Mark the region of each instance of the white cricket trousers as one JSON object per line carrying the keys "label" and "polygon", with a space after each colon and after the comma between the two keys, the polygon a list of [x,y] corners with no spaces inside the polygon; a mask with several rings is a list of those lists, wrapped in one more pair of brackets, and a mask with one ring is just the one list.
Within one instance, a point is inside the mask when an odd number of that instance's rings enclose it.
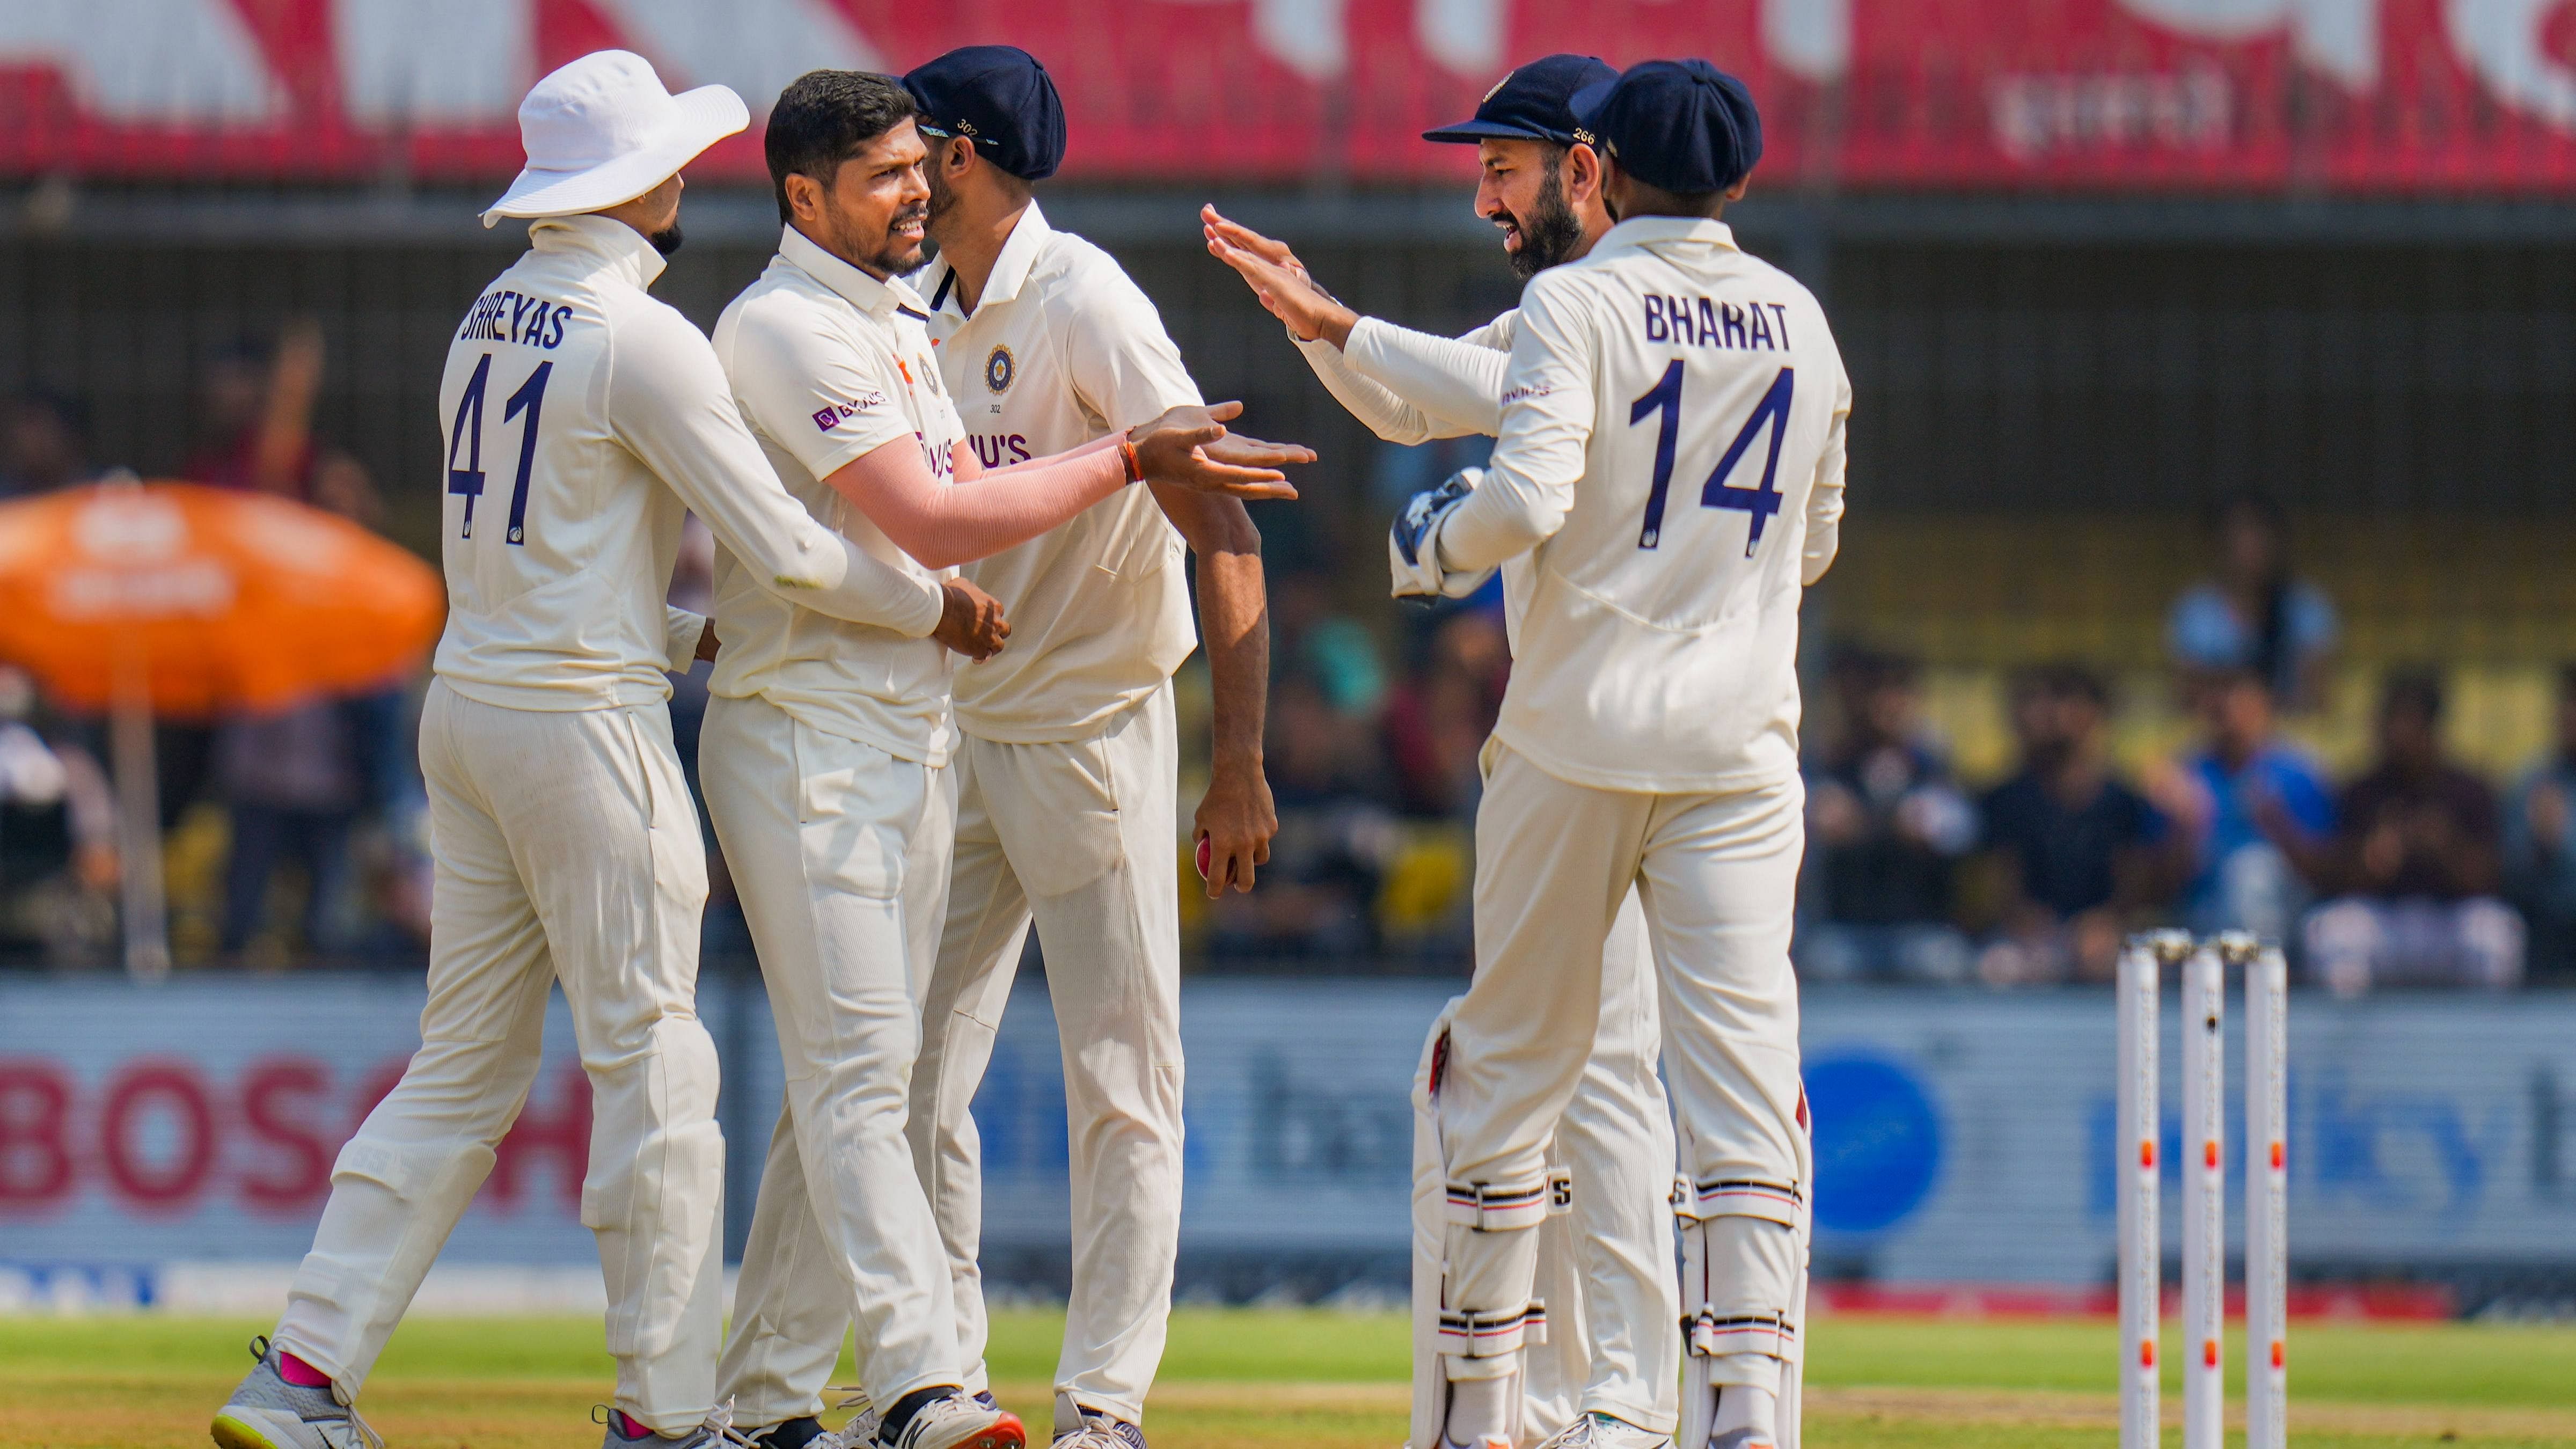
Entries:
{"label": "white cricket trousers", "polygon": [[863,1389],[882,1408],[919,1388],[964,1382],[947,1267],[905,1136],[907,1101],[919,1039],[919,991],[941,915],[954,814],[950,773],[805,724],[762,697],[712,699],[701,734],[701,784],[757,950],[784,1063],[785,1105],[769,1146],[737,1290],[734,1320],[718,1378],[740,1424],[753,1430],[818,1412],[842,1343],[855,1318]]}
{"label": "white cricket trousers", "polygon": [[985,1073],[1033,917],[1064,1062],[1073,1245],[1066,1328],[1055,1378],[1057,1432],[1077,1427],[1072,1404],[1138,1424],[1165,1345],[1183,1189],[1183,1055],[1179,1029],[1178,877],[1175,869],[1177,744],[1169,684],[1122,712],[1099,737],[1068,743],[1010,744],[967,738],[958,759],[958,831],[945,927],[925,1003],[923,1052],[913,1085],[912,1142],[950,1260],[960,1343],[972,1365],[971,1387],[984,1388],[987,1321],[978,1264],[982,1211],[980,1140],[968,1107]]}
{"label": "white cricket trousers", "polygon": [[1685,1264],[1680,1303],[1696,1384],[1782,1384],[1782,1362],[1795,1356],[1809,1164],[1800,1103],[1797,994],[1789,960],[1795,883],[1803,847],[1803,786],[1794,777],[1765,788],[1718,795],[1611,792],[1564,782],[1494,741],[1477,823],[1476,974],[1454,1017],[1440,1105],[1448,1216],[1442,1343],[1445,1371],[1453,1381],[1516,1372],[1532,1299],[1547,1189],[1546,1147],[1574,1095],[1599,1033],[1606,983],[1593,971],[1567,968],[1600,960],[1615,916],[1632,886],[1638,891],[1656,957],[1665,1068],[1678,1119],[1678,1162],[1693,1186],[1681,1204]]}
{"label": "white cricket trousers", "polygon": [[701,838],[662,704],[559,713],[517,710],[472,701],[438,680],[429,687],[420,728],[420,756],[431,808],[435,877],[423,1043],[399,1082],[341,1151],[313,1247],[296,1274],[275,1340],[356,1395],[443,1243],[494,1164],[494,1147],[518,1115],[538,1070],[550,985],[562,982],[594,1102],[580,1219],[597,1235],[607,1294],[606,1346],[617,1363],[616,1407],[664,1435],[694,1429],[713,1408],[721,1306],[722,1137],[714,1119],[718,1058],[694,1010],[700,922],[707,886]]}
{"label": "white cricket trousers", "polygon": [[[1677,1421],[1676,1372],[1682,1348],[1672,1247],[1673,1125],[1657,1062],[1661,1039],[1653,962],[1641,906],[1633,890],[1621,904],[1603,950],[1600,1029],[1547,1151],[1552,1173],[1563,1171],[1565,1200],[1539,1227],[1534,1292],[1546,1306],[1547,1342],[1526,1356],[1520,1427],[1523,1442],[1543,1441],[1584,1413],[1600,1413],[1667,1434]],[[1433,1069],[1448,1058],[1441,1044],[1459,1000],[1455,998],[1434,1024],[1415,1083],[1414,1283],[1414,1404],[1410,1444],[1432,1449],[1446,1425],[1447,1389],[1438,1346],[1439,1293],[1446,1232],[1445,1179]]]}

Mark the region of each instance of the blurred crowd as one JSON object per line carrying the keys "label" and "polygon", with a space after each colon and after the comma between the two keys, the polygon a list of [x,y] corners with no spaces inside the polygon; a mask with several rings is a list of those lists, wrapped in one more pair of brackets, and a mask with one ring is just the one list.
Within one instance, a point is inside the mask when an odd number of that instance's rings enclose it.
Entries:
{"label": "blurred crowd", "polygon": [[[397,680],[366,694],[315,699],[275,713],[158,721],[154,741],[175,950],[184,963],[261,965],[322,961],[417,965],[425,956],[428,892],[426,800],[413,763],[411,680]],[[121,871],[103,722],[54,710],[26,674],[0,665],[0,964],[103,965],[116,959],[116,888]],[[376,528],[384,508],[366,468],[312,428],[325,357],[318,327],[296,322],[275,338],[241,339],[210,354],[198,374],[197,437],[179,477],[213,487],[285,497]],[[89,415],[76,397],[34,388],[0,401],[0,501],[132,474],[99,458]]]}
{"label": "blurred crowd", "polygon": [[[2115,748],[2113,682],[2080,660],[2022,669],[2007,686],[2013,761],[1998,780],[1963,780],[1926,716],[1921,663],[1861,646],[1822,650],[1811,673],[1805,770],[1809,839],[1794,956],[1808,981],[2020,986],[2107,981],[2122,937],[2152,924],[2247,930],[2287,943],[2304,978],[2346,995],[2386,986],[2500,989],[2576,971],[2576,664],[2559,678],[2556,749],[2516,780],[2483,779],[2444,748],[2445,678],[2437,668],[2393,668],[2380,675],[2371,759],[2336,779],[2294,737],[2327,688],[2339,637],[2334,603],[2293,569],[2285,519],[2261,499],[2237,499],[2212,518],[2207,577],[2173,600],[2166,629],[2179,746]],[[1258,891],[1213,902],[1184,891],[1193,951],[1211,970],[1458,970],[1467,958],[1479,759],[1511,668],[1498,590],[1433,608],[1389,606],[1370,578],[1284,568],[1272,576],[1273,667],[1266,765],[1282,825]],[[156,742],[176,947],[183,964],[349,963],[415,967],[425,953],[429,874],[426,804],[410,748],[418,680],[270,714],[162,723]],[[0,964],[105,965],[116,955],[117,818],[100,722],[52,710],[27,675],[0,666]],[[383,507],[364,467],[312,428],[323,357],[318,330],[301,325],[217,351],[200,369],[197,442],[183,476],[219,488],[278,494],[378,527]],[[77,399],[32,389],[0,405],[0,500],[109,477]],[[1394,498],[1460,460],[1401,449],[1382,459],[1375,491]],[[713,544],[693,523],[674,585],[674,601],[705,608]],[[748,950],[719,860],[708,924],[712,953]],[[705,668],[675,681],[674,727],[689,762],[705,695]],[[1203,675],[1184,674],[1184,700],[1205,709]]]}
{"label": "blurred crowd", "polygon": [[[2021,669],[2007,688],[2014,760],[1999,780],[1964,781],[1925,716],[1921,663],[1859,646],[1831,649],[1808,701],[1808,856],[1801,886],[1795,963],[1806,980],[2018,987],[2108,980],[2124,936],[2154,925],[2247,930],[2286,944],[2303,978],[2347,996],[2380,987],[2505,989],[2576,970],[2576,664],[2558,680],[2556,748],[2516,780],[2483,779],[2444,747],[2445,681],[2438,668],[2391,668],[2379,678],[2371,759],[2341,779],[2295,740],[2293,726],[2320,705],[2339,636],[2332,600],[2292,571],[2285,518],[2265,500],[2235,499],[2211,520],[2209,576],[2175,598],[2167,621],[2170,689],[2187,737],[2125,764],[2113,745],[2114,689],[2104,672],[2076,660]],[[1430,612],[1410,610],[1388,650],[1320,575],[1277,580],[1270,769],[1283,831],[1260,893],[1219,903],[1197,926],[1213,963],[1347,971],[1355,960],[1460,959],[1465,955],[1478,754],[1510,668],[1498,600],[1488,595]]]}
{"label": "blurred crowd", "polygon": [[2368,762],[2337,780],[2284,727],[2317,706],[2339,633],[2331,601],[2291,570],[2285,520],[2261,499],[2222,508],[2212,526],[2211,577],[2178,597],[2168,619],[2171,684],[2191,728],[2183,746],[2124,771],[2111,748],[2112,693],[2101,674],[2075,662],[2023,670],[2008,690],[2016,760],[2007,778],[1978,791],[1959,780],[1923,719],[1916,662],[1854,649],[1835,659],[1807,774],[1810,838],[1796,958],[1808,979],[2012,985],[2108,981],[2124,934],[2163,923],[2206,933],[2237,928],[2285,943],[2304,978],[2345,996],[2380,987],[2508,989],[2532,977],[2576,975],[2576,852],[2571,852],[2569,790],[2576,787],[2576,665],[2559,676],[2554,751],[2500,791],[2445,748],[2445,678],[2435,667],[2393,667],[2380,676]]}

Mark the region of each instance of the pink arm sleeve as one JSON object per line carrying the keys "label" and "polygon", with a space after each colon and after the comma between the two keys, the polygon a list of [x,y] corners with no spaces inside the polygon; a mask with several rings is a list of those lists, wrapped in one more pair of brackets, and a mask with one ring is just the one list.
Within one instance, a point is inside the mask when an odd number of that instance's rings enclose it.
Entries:
{"label": "pink arm sleeve", "polygon": [[938,569],[975,561],[1044,533],[1128,486],[1124,460],[1111,446],[1123,433],[1083,448],[989,472],[982,471],[969,447],[952,450],[960,484],[945,486],[933,478],[914,439],[899,439],[880,446],[833,473],[826,481],[870,519],[892,541],[925,567]]}
{"label": "pink arm sleeve", "polygon": [[955,480],[964,483],[1006,476],[1020,476],[1029,471],[1080,458],[1114,447],[1128,439],[1129,432],[1123,429],[1049,456],[1013,463],[997,469],[986,469],[971,447],[962,442],[951,446]]}

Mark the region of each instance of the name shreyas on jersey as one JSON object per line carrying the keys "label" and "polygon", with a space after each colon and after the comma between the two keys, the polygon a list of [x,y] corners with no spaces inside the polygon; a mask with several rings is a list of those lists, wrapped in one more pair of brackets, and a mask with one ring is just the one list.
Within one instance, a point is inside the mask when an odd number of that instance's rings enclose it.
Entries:
{"label": "name shreyas on jersey", "polygon": [[1703,296],[1697,298],[1648,294],[1643,297],[1645,336],[1649,342],[1672,342],[1725,349],[1788,351],[1790,346],[1785,304],[1754,302],[1741,306]]}
{"label": "name shreyas on jersey", "polygon": [[887,396],[879,391],[872,390],[846,401],[833,402],[815,411],[811,416],[819,431],[828,433],[839,424],[863,413],[878,410],[890,404]]}
{"label": "name shreyas on jersey", "polygon": [[488,340],[534,346],[551,351],[563,342],[565,324],[572,312],[571,306],[505,289],[484,294],[473,304],[458,333],[457,340]]}

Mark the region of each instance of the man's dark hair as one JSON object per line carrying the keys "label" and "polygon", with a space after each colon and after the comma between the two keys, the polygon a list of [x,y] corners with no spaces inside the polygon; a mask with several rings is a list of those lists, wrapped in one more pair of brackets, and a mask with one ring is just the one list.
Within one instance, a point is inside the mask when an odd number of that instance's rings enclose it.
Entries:
{"label": "man's dark hair", "polygon": [[2412,713],[2430,724],[2440,724],[2446,705],[2444,682],[2439,671],[2422,665],[2392,669],[2384,678],[2381,701],[2382,714]]}
{"label": "man's dark hair", "polygon": [[763,146],[782,223],[793,219],[784,184],[789,174],[803,174],[828,188],[840,164],[863,146],[918,113],[915,103],[898,78],[858,71],[815,70],[797,79],[782,92],[768,119]]}
{"label": "man's dark hair", "polygon": [[2080,662],[2060,661],[2041,666],[2033,671],[2033,685],[2058,698],[2079,698],[2099,708],[2108,708],[2110,701],[2110,692],[2106,681],[2099,672]]}

